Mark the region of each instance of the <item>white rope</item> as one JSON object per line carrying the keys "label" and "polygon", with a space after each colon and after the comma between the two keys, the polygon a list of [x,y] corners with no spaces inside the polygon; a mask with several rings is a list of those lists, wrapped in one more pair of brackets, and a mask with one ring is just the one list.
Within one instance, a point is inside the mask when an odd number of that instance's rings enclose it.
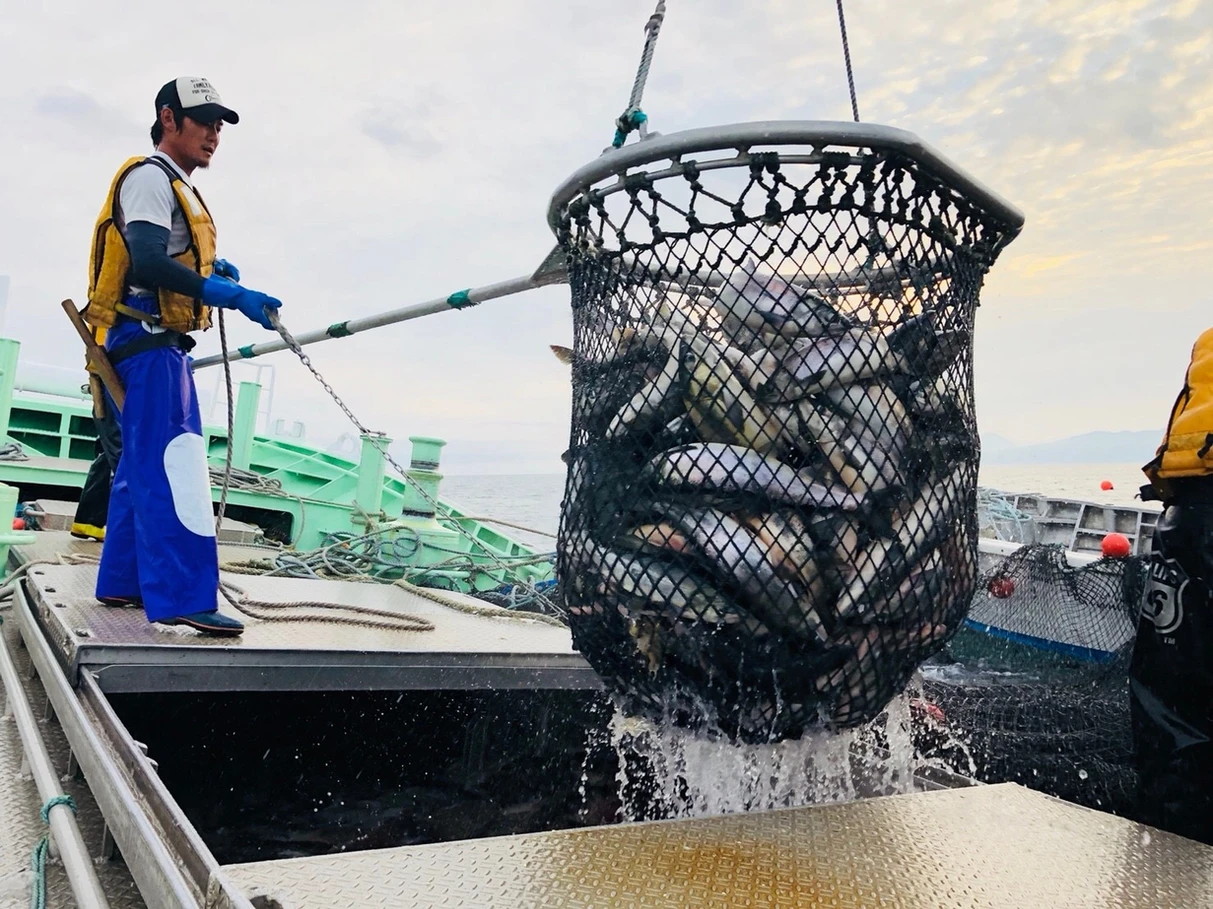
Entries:
{"label": "white rope", "polygon": [[634,82],[628,104],[628,111],[631,112],[639,109],[652,62],[657,39],[665,14],[665,0],[659,0],[655,10],[645,26],[646,38],[641,60]]}

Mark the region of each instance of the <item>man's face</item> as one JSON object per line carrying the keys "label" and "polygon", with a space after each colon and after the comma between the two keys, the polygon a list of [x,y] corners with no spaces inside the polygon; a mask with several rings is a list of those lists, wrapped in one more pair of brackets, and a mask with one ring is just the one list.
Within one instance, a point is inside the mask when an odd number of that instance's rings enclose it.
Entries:
{"label": "man's face", "polygon": [[167,110],[161,113],[164,126],[164,137],[160,146],[184,167],[191,169],[209,167],[210,159],[218,148],[223,121],[219,120],[212,123],[201,123],[192,119],[187,114],[174,119]]}

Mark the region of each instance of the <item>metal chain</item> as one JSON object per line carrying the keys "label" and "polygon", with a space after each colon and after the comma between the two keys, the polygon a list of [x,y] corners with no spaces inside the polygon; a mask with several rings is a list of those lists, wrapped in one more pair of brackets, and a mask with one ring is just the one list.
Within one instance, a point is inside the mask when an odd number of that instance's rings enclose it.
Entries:
{"label": "metal chain", "polygon": [[233,468],[234,405],[231,367],[227,342],[226,329],[223,310],[218,308],[218,321],[227,399],[227,439],[225,465],[222,477],[221,495],[215,520],[215,532],[218,539],[225,512]]}
{"label": "metal chain", "polygon": [[[442,506],[413,480],[405,469],[395,460],[382,443],[386,434],[369,430],[350,409],[312,363],[306,352],[281,321],[276,311],[267,310],[271,322],[289,348],[314,377],[326,392],[363,436],[368,438],[371,443],[407,484],[412,488],[438,513]],[[449,523],[476,548],[481,550],[498,569],[509,575],[510,567],[503,562],[473,534],[456,521]],[[553,604],[539,590],[534,590],[536,597],[554,608]]]}
{"label": "metal chain", "polygon": [[857,98],[844,16],[843,5],[843,0],[836,0],[841,35],[844,54],[844,58],[854,121],[859,123],[860,119],[857,104]]}

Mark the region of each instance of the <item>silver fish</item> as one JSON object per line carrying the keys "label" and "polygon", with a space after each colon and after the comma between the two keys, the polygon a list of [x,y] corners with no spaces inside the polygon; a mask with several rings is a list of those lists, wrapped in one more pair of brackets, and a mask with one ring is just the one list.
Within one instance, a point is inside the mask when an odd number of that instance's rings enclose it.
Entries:
{"label": "silver fish", "polygon": [[828,580],[834,585],[840,587],[850,583],[858,572],[856,561],[861,552],[859,533],[853,521],[846,515],[835,512],[819,512],[812,515],[808,521],[808,531],[814,540],[819,551],[829,555],[824,570]]}
{"label": "silver fish", "polygon": [[784,632],[799,633],[806,627],[822,642],[830,638],[814,608],[804,609],[804,591],[783,579],[771,560],[769,551],[756,537],[729,515],[713,509],[687,509],[670,514],[672,519],[691,538],[706,560],[713,564],[720,574],[737,585],[745,595],[747,605],[767,624]]}
{"label": "silver fish", "polygon": [[683,348],[681,342],[675,341],[665,365],[657,375],[639,389],[614,417],[606,430],[606,438],[611,439],[618,439],[633,429],[637,423],[657,415],[665,409],[681,369]]}
{"label": "silver fish", "polygon": [[813,616],[807,620],[812,627],[821,627],[820,608],[826,594],[826,579],[818,564],[812,538],[801,519],[793,513],[772,512],[762,515],[751,516],[746,523],[760,543],[767,548],[770,560],[782,578],[800,586],[803,592],[799,606],[801,612]]}
{"label": "silver fish", "polygon": [[624,360],[642,358],[648,353],[659,350],[662,346],[663,336],[661,332],[653,332],[646,327],[642,331],[631,325],[616,325],[611,331],[602,351],[596,351],[584,355],[567,346],[553,344],[549,346],[557,360],[567,366],[579,365],[593,368],[612,365]]}
{"label": "silver fish", "polygon": [[758,273],[754,261],[747,259],[718,292],[714,307],[723,323],[733,318],[756,332],[768,326],[783,334],[790,336],[838,331],[854,325],[854,320],[842,315],[824,300],[811,292],[794,286],[780,276]]}
{"label": "silver fish", "polygon": [[876,538],[855,559],[856,575],[840,594],[835,607],[839,616],[845,618],[855,611],[866,597],[879,597],[901,566],[914,563],[927,546],[934,542],[939,531],[950,523],[954,514],[961,508],[962,485],[966,468],[962,465],[940,483],[926,485],[919,498],[894,516],[894,538]]}
{"label": "silver fish", "polygon": [[940,318],[934,313],[923,312],[903,320],[893,327],[885,336],[890,347],[900,353],[913,367],[913,373],[922,376],[938,376],[953,364],[970,342],[970,333],[963,329],[943,329],[939,327]]}
{"label": "silver fish", "polygon": [[665,293],[653,308],[649,311],[650,325],[647,334],[652,343],[656,343],[670,351],[676,342],[687,344],[701,340],[702,332],[696,321],[688,316],[669,293]]}
{"label": "silver fish", "polygon": [[690,443],[696,439],[694,424],[690,416],[682,412],[670,420],[655,432],[650,446],[651,450],[663,450]]}
{"label": "silver fish", "polygon": [[888,665],[907,662],[903,656],[910,652],[922,653],[944,638],[948,630],[946,626],[926,622],[913,627],[877,626],[857,630],[841,642],[843,646],[855,649],[842,666],[818,678],[814,685],[831,707],[828,711],[831,724],[841,726],[860,721],[883,706],[883,700],[890,692],[873,677],[870,667],[876,664]]}
{"label": "silver fish", "polygon": [[757,402],[716,344],[700,337],[692,346],[693,365],[689,371],[685,405],[702,439],[709,442],[742,444],[764,455],[779,449],[783,436],[783,427],[768,410]]}
{"label": "silver fish", "polygon": [[823,484],[808,476],[803,476],[790,466],[745,447],[716,443],[696,443],[669,450],[655,457],[647,466],[661,484],[675,491],[690,490],[710,493],[762,495],[769,500],[793,505],[854,511],[860,507],[861,499],[843,487]]}
{"label": "silver fish", "polygon": [[826,392],[825,396],[832,406],[847,422],[848,429],[866,442],[885,450],[898,462],[903,457],[910,438],[912,426],[906,409],[889,384],[878,382],[869,384],[835,388]]}
{"label": "silver fish", "polygon": [[953,383],[948,382],[945,376],[934,380],[917,379],[907,383],[903,398],[910,413],[916,418],[936,417],[945,415],[960,407],[959,401],[952,389]]}
{"label": "silver fish", "polygon": [[907,371],[907,363],[901,355],[892,351],[881,335],[861,329],[853,329],[838,335],[798,339],[780,352],[780,367],[763,388],[760,396],[766,400],[783,401],[793,400],[841,386],[851,385],[872,378]]}
{"label": "silver fish", "polygon": [[774,376],[779,364],[778,360],[764,347],[751,347],[748,352],[732,345],[724,345],[721,351],[722,355],[744,381],[750,391],[755,392]]}
{"label": "silver fish", "polygon": [[948,582],[947,572],[940,551],[935,549],[917,564],[905,564],[904,575],[888,593],[873,600],[867,611],[880,622],[899,622],[909,617],[930,615],[938,599],[944,595]]}
{"label": "silver fish", "polygon": [[694,674],[731,683],[739,668],[748,663],[747,654],[761,650],[771,633],[758,619],[728,602],[723,620],[701,620],[696,617],[673,617],[663,613],[658,604],[650,604],[604,591],[599,599],[624,618],[638,651],[646,660],[651,674],[663,668],[682,674],[689,670]]}
{"label": "silver fish", "polygon": [[735,608],[707,582],[686,569],[636,554],[621,552],[599,546],[586,535],[580,534],[577,541],[570,541],[571,550],[579,555],[587,571],[600,579],[600,591],[615,593],[655,606],[667,617],[718,624],[736,623],[741,620]]}
{"label": "silver fish", "polygon": [[835,470],[843,484],[859,497],[901,482],[900,470],[896,461],[888,451],[874,442],[851,433],[845,423],[824,407],[819,407],[810,397],[798,401],[798,410],[805,431],[815,442]]}
{"label": "silver fish", "polygon": [[[762,642],[770,636],[770,630],[756,617],[736,605],[704,578],[670,562],[620,552],[597,545],[582,533],[571,542],[587,575],[599,578],[594,591],[595,605],[607,604],[623,618],[639,653],[646,659],[650,673],[659,670],[671,657],[684,668],[689,667],[713,676],[719,674],[723,667],[742,658],[736,647]],[[679,533],[672,525],[662,524],[647,533]]]}
{"label": "silver fish", "polygon": [[666,522],[638,525],[617,540],[617,545],[627,548],[633,548],[643,551],[666,552],[681,554],[690,551],[690,542],[676,527]]}

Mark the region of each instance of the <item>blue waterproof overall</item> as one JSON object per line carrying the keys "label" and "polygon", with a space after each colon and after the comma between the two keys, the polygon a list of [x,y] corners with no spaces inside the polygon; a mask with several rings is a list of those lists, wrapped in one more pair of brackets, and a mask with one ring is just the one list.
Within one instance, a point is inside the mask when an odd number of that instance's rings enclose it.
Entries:
{"label": "blue waterproof overall", "polygon": [[[179,347],[162,347],[138,352],[114,366],[125,388],[125,404],[121,416],[123,451],[114,477],[96,591],[97,597],[141,600],[149,622],[217,609],[218,558],[205,447],[195,386],[187,353]],[[145,324],[122,315],[106,337],[106,350],[116,350],[149,331]],[[126,306],[157,314],[158,302],[155,298],[127,296]]]}

